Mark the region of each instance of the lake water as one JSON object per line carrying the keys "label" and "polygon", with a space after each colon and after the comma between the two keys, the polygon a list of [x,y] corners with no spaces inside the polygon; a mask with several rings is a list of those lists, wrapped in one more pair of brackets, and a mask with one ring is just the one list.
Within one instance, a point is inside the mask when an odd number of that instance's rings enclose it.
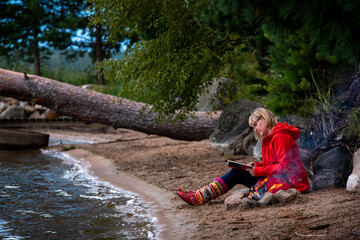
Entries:
{"label": "lake water", "polygon": [[37,150],[30,151],[0,151],[0,239],[156,239],[157,231],[155,225],[157,220],[153,216],[150,208],[139,200],[139,196],[119,189],[105,182],[101,182],[89,175],[79,162],[65,153],[60,153],[55,151]]}

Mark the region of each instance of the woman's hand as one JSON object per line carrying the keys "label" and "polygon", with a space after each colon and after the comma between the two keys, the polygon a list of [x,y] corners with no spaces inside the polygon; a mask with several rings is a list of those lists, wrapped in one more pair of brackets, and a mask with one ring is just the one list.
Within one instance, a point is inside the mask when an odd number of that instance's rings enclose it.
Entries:
{"label": "woman's hand", "polygon": [[254,168],[251,168],[249,169],[246,170],[252,175],[250,176],[255,176],[254,172]]}

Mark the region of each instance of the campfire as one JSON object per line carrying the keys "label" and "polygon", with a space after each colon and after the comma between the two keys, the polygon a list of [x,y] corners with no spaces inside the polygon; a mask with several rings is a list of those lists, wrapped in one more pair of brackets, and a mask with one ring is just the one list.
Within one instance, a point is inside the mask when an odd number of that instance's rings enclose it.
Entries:
{"label": "campfire", "polygon": [[273,193],[272,191],[276,188],[280,188],[283,184],[274,184],[268,191],[268,192]]}
{"label": "campfire", "polygon": [[276,189],[277,189],[283,185],[284,184],[274,184],[268,191],[267,188],[266,183],[268,182],[268,178],[265,178],[260,184],[256,184],[255,186],[251,188],[248,197],[249,199],[258,200],[262,198],[262,197],[265,193],[267,191],[271,193],[273,193],[273,190]]}
{"label": "campfire", "polygon": [[253,187],[250,190],[248,197],[250,199],[258,200],[261,199],[261,198],[267,190],[266,183],[268,180],[268,178],[266,178],[259,184],[257,184]]}

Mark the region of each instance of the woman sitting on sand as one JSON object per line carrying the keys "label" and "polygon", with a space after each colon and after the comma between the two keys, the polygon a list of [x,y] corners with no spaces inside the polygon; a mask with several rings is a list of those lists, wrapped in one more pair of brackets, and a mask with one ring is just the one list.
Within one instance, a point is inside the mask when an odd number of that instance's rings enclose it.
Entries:
{"label": "woman sitting on sand", "polygon": [[286,123],[283,124],[277,121],[273,113],[267,109],[263,108],[257,108],[249,118],[249,125],[253,127],[256,139],[262,138],[262,162],[250,163],[255,168],[247,169],[239,169],[233,168],[221,178],[217,178],[207,186],[195,191],[185,191],[180,188],[177,189],[178,196],[191,205],[195,205],[204,204],[209,201],[216,198],[232,189],[237,184],[242,184],[251,189],[249,197],[256,199],[260,199],[264,192],[268,191],[274,194],[278,191],[294,188],[301,192],[307,192],[310,188],[309,182],[302,162],[299,154],[299,150],[296,141],[299,137],[300,132],[299,129]]}

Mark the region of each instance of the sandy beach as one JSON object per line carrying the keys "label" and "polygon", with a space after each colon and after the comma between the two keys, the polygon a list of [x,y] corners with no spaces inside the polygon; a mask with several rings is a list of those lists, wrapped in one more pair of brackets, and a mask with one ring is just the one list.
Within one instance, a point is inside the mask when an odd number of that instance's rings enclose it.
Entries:
{"label": "sandy beach", "polygon": [[[157,239],[269,239],[360,239],[360,194],[347,192],[344,188],[320,190],[304,194],[290,202],[244,210],[240,208],[229,211],[225,209],[224,200],[237,190],[244,186],[239,185],[223,196],[204,205],[195,207],[189,205],[176,196],[175,189],[180,187],[190,190],[195,190],[207,184],[215,178],[224,175],[228,170],[225,157],[218,154],[210,145],[208,140],[188,142],[171,139],[124,129],[114,129],[104,126],[72,127],[64,129],[36,129],[36,131],[47,133],[53,138],[62,138],[93,141],[93,144],[76,145],[74,149],[66,152],[86,165],[90,165],[89,171],[101,180],[107,181],[118,187],[138,194],[144,202],[149,203],[158,221],[159,232]],[[255,160],[248,156],[234,156],[241,161],[245,163]],[[60,150],[70,146],[64,145],[53,147],[48,147]]]}

